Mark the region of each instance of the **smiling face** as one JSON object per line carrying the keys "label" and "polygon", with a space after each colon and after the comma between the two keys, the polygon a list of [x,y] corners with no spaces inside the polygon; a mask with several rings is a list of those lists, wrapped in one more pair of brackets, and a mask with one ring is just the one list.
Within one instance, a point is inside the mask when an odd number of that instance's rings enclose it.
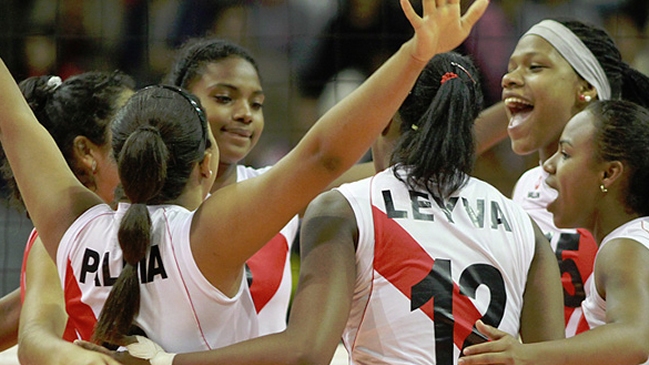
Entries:
{"label": "smiling face", "polygon": [[189,90],[199,98],[208,118],[211,129],[219,148],[221,164],[232,165],[242,161],[258,141],[264,127],[263,106],[264,96],[256,69],[247,61],[239,57],[232,56],[225,59],[210,63],[205,66],[197,79],[190,84]]}
{"label": "smiling face", "polygon": [[514,152],[520,155],[529,154],[538,151],[542,160],[553,154],[556,149],[556,144],[563,128],[570,118],[585,107],[585,103],[579,103],[578,98],[581,89],[587,85],[574,71],[570,65],[549,42],[536,35],[528,35],[521,38],[509,60],[508,71],[503,77],[502,82],[503,91],[502,96],[510,119],[508,130]]}
{"label": "smiling face", "polygon": [[596,158],[594,139],[596,129],[592,121],[593,115],[586,110],[578,114],[569,121],[560,138],[558,151],[544,163],[543,167],[551,175],[546,179],[547,184],[558,192],[558,198],[547,206],[547,210],[551,212],[556,226],[562,228],[583,228],[592,229],[597,211],[598,197],[603,195],[599,187],[603,173],[603,163]]}

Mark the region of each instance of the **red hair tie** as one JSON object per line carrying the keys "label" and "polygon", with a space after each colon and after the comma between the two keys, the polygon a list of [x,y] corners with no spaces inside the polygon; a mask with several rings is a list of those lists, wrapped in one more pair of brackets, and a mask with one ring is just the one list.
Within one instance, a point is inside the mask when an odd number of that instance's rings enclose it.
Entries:
{"label": "red hair tie", "polygon": [[440,85],[442,85],[449,80],[456,78],[458,78],[458,75],[452,72],[446,72],[442,77],[440,83]]}

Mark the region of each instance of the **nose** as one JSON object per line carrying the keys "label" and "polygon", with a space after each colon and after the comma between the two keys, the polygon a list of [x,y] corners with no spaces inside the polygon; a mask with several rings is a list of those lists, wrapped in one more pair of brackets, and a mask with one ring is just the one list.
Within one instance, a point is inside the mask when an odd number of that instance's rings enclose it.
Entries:
{"label": "nose", "polygon": [[522,78],[520,76],[516,69],[515,69],[504,74],[501,80],[501,86],[503,89],[515,86],[519,86],[523,84]]}
{"label": "nose", "polygon": [[234,120],[241,122],[245,124],[250,124],[252,121],[252,111],[251,107],[247,101],[241,99],[236,105],[233,116]]}
{"label": "nose", "polygon": [[560,153],[561,152],[557,151],[549,158],[543,163],[543,168],[548,174],[553,175],[556,173],[556,161],[560,154]]}

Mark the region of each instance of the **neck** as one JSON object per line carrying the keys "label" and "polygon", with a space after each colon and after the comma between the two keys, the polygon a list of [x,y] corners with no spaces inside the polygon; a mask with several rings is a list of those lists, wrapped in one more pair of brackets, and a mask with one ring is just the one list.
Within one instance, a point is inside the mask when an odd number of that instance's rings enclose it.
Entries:
{"label": "neck", "polygon": [[611,196],[606,198],[607,202],[603,202],[602,207],[599,211],[592,227],[588,228],[588,229],[593,235],[598,245],[599,246],[604,238],[617,228],[630,221],[641,216],[638,213],[630,211],[625,205],[619,204],[619,202],[608,202],[615,199],[615,198]]}
{"label": "neck", "polygon": [[220,163],[218,169],[217,176],[214,182],[210,191],[212,193],[223,187],[236,183],[237,179],[237,164],[232,164]]}
{"label": "neck", "polygon": [[178,205],[183,207],[191,211],[195,210],[199,207],[203,200],[202,194],[195,192],[189,192],[181,194],[178,198],[171,202],[171,204]]}

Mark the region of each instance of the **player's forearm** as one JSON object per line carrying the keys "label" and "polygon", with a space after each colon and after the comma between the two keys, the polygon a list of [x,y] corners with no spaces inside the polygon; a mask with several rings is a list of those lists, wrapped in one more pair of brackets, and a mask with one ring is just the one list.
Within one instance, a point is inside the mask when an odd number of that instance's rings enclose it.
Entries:
{"label": "player's forearm", "polygon": [[478,155],[486,151],[498,143],[507,138],[507,130],[508,120],[503,102],[499,102],[482,111],[476,120],[474,128],[476,136],[476,151]]}
{"label": "player's forearm", "polygon": [[21,308],[20,297],[20,289],[17,289],[1,298],[0,299],[0,351],[3,351],[17,344],[19,320]]}

